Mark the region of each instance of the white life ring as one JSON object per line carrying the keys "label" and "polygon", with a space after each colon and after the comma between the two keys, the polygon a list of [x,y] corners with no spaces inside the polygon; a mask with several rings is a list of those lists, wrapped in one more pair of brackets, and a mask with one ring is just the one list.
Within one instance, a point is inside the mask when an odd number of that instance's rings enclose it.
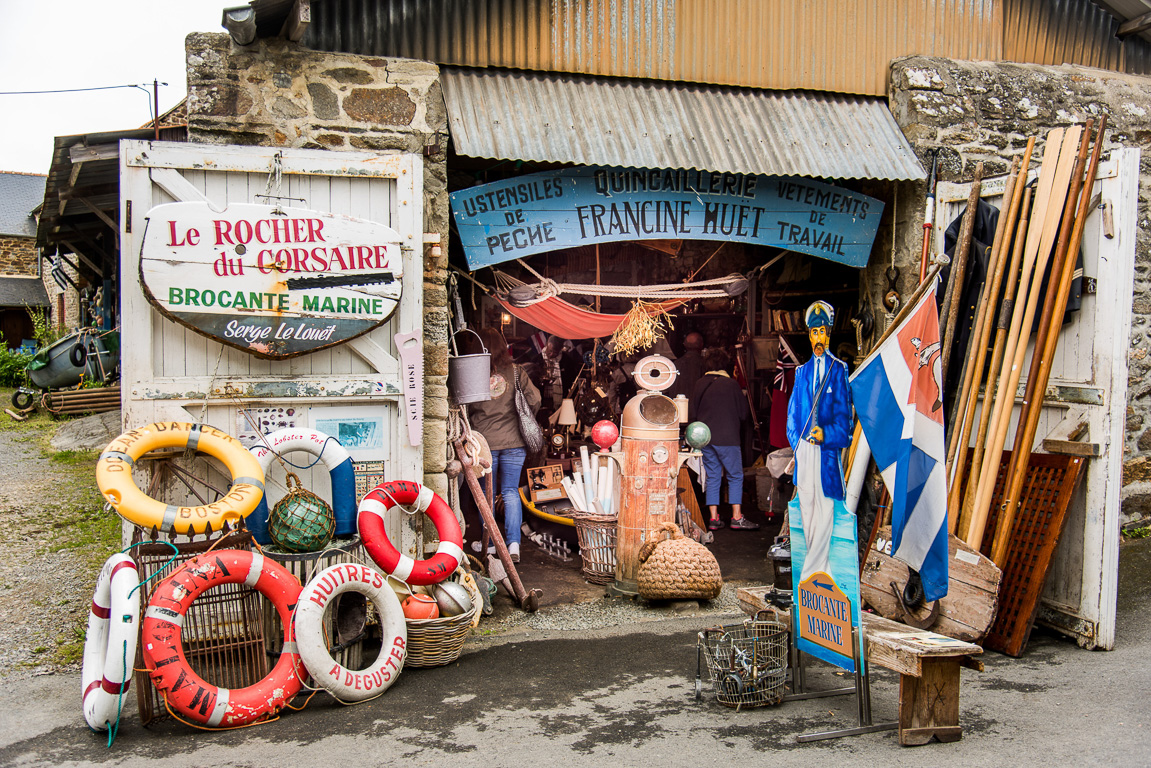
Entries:
{"label": "white life ring", "polygon": [[[310,580],[301,593],[294,612],[297,651],[313,679],[342,702],[358,702],[381,695],[397,678],[406,659],[407,645],[407,626],[399,600],[381,571],[356,563],[339,563],[326,568]],[[337,663],[328,652],[324,634],[324,612],[337,596],[348,591],[362,593],[375,607],[378,614],[383,638],[378,656],[370,668],[360,671],[350,670]]]}
{"label": "white life ring", "polygon": [[[266,477],[275,458],[293,452],[304,452],[318,458],[330,472],[333,514],[336,522],[335,536],[351,536],[357,533],[357,503],[354,472],[351,456],[335,437],[314,430],[302,428],[288,428],[266,435],[267,444],[262,443],[252,446],[249,450],[258,461]],[[247,526],[260,544],[270,543],[267,528],[269,507],[266,490],[252,515],[247,519]]]}
{"label": "white life ring", "polygon": [[141,603],[139,591],[133,592],[139,584],[137,566],[126,554],[116,553],[106,561],[98,577],[89,617],[82,664],[82,705],[84,716],[90,728],[97,731],[107,731],[118,719],[122,695],[128,690],[135,662]]}

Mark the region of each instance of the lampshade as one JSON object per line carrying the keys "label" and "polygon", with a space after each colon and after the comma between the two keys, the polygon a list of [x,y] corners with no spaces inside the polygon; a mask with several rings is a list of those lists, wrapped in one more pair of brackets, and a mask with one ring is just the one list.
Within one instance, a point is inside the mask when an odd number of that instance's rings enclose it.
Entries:
{"label": "lampshade", "polygon": [[563,398],[557,420],[558,425],[571,426],[577,424],[578,420],[574,405],[574,400],[570,398]]}

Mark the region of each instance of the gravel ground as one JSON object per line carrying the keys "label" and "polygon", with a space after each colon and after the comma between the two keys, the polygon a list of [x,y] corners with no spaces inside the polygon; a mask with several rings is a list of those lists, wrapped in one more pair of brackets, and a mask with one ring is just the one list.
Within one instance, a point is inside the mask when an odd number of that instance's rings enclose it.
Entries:
{"label": "gravel ground", "polygon": [[56,462],[44,457],[43,437],[52,430],[51,426],[23,431],[0,431],[0,524],[11,544],[0,564],[0,675],[33,675],[76,668],[76,644],[84,642],[82,634],[95,577],[91,548],[83,545],[86,532],[76,516],[85,505],[90,512],[97,501],[94,477],[86,465]]}
{"label": "gravel ground", "polygon": [[[105,541],[76,523],[77,515],[92,528],[92,512],[100,505],[93,472],[94,458],[69,465],[46,458],[46,446],[55,426],[43,425],[33,429],[0,431],[0,523],[14,544],[0,565],[0,677],[61,673],[78,675],[83,636],[95,578],[101,563],[116,547],[114,541]],[[651,603],[609,598],[548,607],[532,615],[515,609],[503,615],[485,617],[464,650],[473,650],[506,640],[549,637],[557,634],[623,628],[637,624],[695,617],[702,626],[742,619],[735,593],[739,584],[727,583],[717,600]],[[102,536],[108,540],[108,526],[104,523]]]}

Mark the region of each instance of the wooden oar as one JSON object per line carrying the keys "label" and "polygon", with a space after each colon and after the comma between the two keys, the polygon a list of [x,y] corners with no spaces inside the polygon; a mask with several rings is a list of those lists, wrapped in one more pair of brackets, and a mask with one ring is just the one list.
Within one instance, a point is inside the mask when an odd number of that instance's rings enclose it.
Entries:
{"label": "wooden oar", "polygon": [[1051,287],[1046,297],[1016,434],[1003,502],[992,546],[991,557],[1001,569],[1005,567],[1012,528],[1018,508],[1054,354],[1058,342],[1079,247],[1081,241],[1098,166],[1106,120],[1106,115],[1101,120],[1085,182],[1082,177],[1093,120],[1087,120],[1072,178],[1072,186],[1066,202],[1052,273]]}
{"label": "wooden oar", "polygon": [[1030,139],[1022,163],[1017,156],[1013,161],[1007,180],[1003,199],[1005,203],[998,221],[988,261],[986,273],[976,312],[976,320],[963,369],[963,379],[959,396],[955,399],[951,422],[952,426],[948,448],[947,463],[949,474],[949,532],[955,534],[960,514],[960,473],[967,455],[970,432],[978,399],[978,385],[982,378],[994,311],[994,303],[998,297],[1007,261],[1006,256],[1014,231],[1031,151],[1035,139]]}
{"label": "wooden oar", "polygon": [[[1022,185],[1016,186],[1020,167],[1020,160],[1017,156],[1013,161],[1007,179],[1003,198],[1004,206],[998,219],[995,234],[988,258],[988,262],[975,313],[975,323],[969,343],[962,371],[963,375],[958,397],[954,398],[949,422],[952,426],[949,434],[947,460],[948,468],[952,467],[962,429],[956,427],[966,418],[972,378],[977,376],[974,366],[978,346],[986,328],[990,326],[989,316],[993,313],[992,301],[999,288],[994,282],[1002,278],[1007,260],[1004,255],[1009,245],[1009,230],[1013,232],[1013,217],[1018,215],[1018,200],[1021,196]],[[982,338],[982,343],[986,345],[988,338]]]}
{"label": "wooden oar", "polygon": [[963,217],[959,238],[954,252],[955,256],[948,281],[948,287],[941,316],[946,321],[941,331],[941,381],[947,382],[954,335],[957,331],[959,308],[962,301],[963,286],[970,255],[974,223],[979,203],[984,166],[980,161],[976,167],[966,209]]}
{"label": "wooden oar", "polygon": [[[1004,291],[1005,299],[1000,307],[992,350],[992,358],[987,367],[988,375],[980,413],[980,419],[973,446],[972,459],[961,507],[956,535],[965,540],[968,534],[976,496],[979,474],[986,448],[986,441],[995,399],[997,395],[998,375],[1005,350],[1019,274],[1033,196],[1032,191],[1024,184],[1023,195],[1011,263],[1006,275],[1008,282]],[[969,407],[973,412],[978,400],[978,382],[976,382],[970,397]],[[957,499],[961,484],[957,481],[952,486]],[[962,470],[964,458],[957,458],[956,466]],[[963,449],[968,450],[965,443]]]}
{"label": "wooden oar", "polygon": [[[1045,187],[1043,175],[1048,172],[1047,151],[1025,249],[1019,296],[1027,296],[1026,307],[1016,303],[1008,339],[986,451],[979,475],[977,492],[967,543],[975,549],[980,549],[999,463],[1003,450],[1030,329],[1035,314],[1039,287],[1054,243],[1075,157],[1078,140],[1083,129],[1074,125],[1065,132],[1057,128],[1049,134],[1049,142],[1059,144],[1054,172],[1048,175],[1049,182]],[[1036,228],[1037,217],[1042,224]]]}

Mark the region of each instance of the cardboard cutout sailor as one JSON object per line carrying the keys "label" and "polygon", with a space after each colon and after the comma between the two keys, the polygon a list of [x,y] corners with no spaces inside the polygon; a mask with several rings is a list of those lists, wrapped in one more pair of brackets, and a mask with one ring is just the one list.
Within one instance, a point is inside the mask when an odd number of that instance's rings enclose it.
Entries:
{"label": "cardboard cutout sailor", "polygon": [[805,581],[816,572],[831,573],[830,554],[836,502],[845,499],[844,477],[839,452],[851,443],[853,425],[852,406],[846,365],[828,351],[834,310],[827,302],[817,301],[806,310],[805,320],[814,355],[796,370],[795,382],[788,406],[787,437],[795,453],[795,478],[806,549],[799,581]]}

